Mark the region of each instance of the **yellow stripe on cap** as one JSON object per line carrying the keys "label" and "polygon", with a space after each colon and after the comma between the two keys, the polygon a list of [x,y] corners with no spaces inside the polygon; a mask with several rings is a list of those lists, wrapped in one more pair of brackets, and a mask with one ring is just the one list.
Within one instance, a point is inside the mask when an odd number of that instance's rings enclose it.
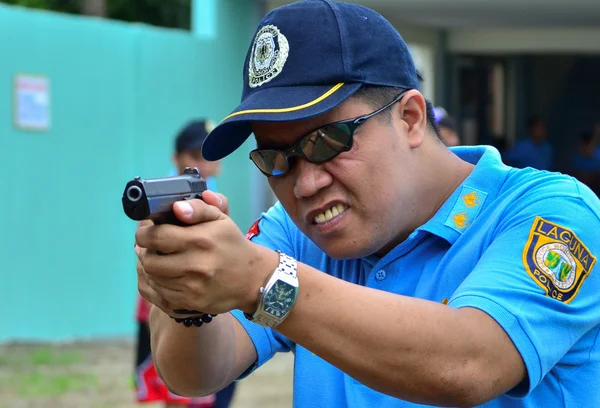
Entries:
{"label": "yellow stripe on cap", "polygon": [[222,122],[232,117],[246,114],[261,113],[284,113],[301,110],[312,106],[320,102],[328,97],[342,87],[345,83],[339,83],[333,87],[325,93],[319,97],[309,102],[302,105],[287,108],[267,109],[258,109],[246,110],[233,113],[223,119]]}

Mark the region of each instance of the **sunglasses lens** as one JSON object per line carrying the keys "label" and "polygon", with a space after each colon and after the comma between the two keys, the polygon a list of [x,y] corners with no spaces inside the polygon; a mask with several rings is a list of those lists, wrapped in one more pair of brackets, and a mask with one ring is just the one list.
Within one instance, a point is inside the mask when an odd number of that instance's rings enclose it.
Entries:
{"label": "sunglasses lens", "polygon": [[288,163],[283,153],[276,150],[255,150],[250,153],[250,157],[254,164],[267,176],[277,176],[285,174],[289,169]]}
{"label": "sunglasses lens", "polygon": [[338,123],[325,126],[306,136],[300,143],[300,148],[305,156],[312,161],[317,163],[329,160],[348,148],[352,135],[351,129],[345,123]]}

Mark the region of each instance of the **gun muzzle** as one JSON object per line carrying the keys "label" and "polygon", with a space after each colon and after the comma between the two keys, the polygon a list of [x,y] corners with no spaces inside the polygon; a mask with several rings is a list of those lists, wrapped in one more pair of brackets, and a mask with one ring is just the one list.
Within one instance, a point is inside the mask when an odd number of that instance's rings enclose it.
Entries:
{"label": "gun muzzle", "polygon": [[199,198],[206,187],[206,181],[201,177],[197,168],[186,168],[182,175],[150,179],[143,179],[136,177],[127,183],[123,192],[122,203],[124,212],[130,219],[138,221],[150,219],[156,224],[165,223],[180,224],[172,211],[173,204],[178,201]]}
{"label": "gun muzzle", "polygon": [[142,192],[141,188],[135,185],[134,185],[127,188],[126,195],[130,202],[135,202],[139,201],[142,197]]}

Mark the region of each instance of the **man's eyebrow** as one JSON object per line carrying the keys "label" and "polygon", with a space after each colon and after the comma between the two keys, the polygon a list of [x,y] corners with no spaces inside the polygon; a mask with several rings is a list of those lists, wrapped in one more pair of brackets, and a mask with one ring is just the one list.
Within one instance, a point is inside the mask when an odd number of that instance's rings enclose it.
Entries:
{"label": "man's eyebrow", "polygon": [[292,145],[284,145],[286,144],[271,141],[267,142],[263,142],[261,143],[257,138],[255,134],[254,136],[256,143],[258,149],[268,149],[279,150],[283,150]]}
{"label": "man's eyebrow", "polygon": [[266,144],[257,144],[257,148],[263,150],[278,150],[282,151],[287,149],[290,145],[283,145],[278,143],[272,144],[274,143],[270,143]]}
{"label": "man's eyebrow", "polygon": [[257,148],[262,149],[285,150],[290,147],[304,137],[311,133],[312,133],[321,128],[321,127],[309,130],[297,136],[293,142],[289,144],[285,144],[274,141],[260,143],[255,134],[254,135],[255,140],[257,145]]}

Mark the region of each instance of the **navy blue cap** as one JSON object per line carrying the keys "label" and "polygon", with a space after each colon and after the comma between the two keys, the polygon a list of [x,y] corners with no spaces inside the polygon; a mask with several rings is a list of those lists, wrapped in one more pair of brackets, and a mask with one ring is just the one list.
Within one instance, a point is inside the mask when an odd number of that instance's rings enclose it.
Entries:
{"label": "navy blue cap", "polygon": [[230,154],[243,144],[252,132],[251,122],[272,122],[301,120],[320,115],[336,107],[355,93],[364,85],[386,86],[407,89],[418,89],[419,79],[412,57],[403,39],[394,27],[377,12],[360,5],[329,0],[303,0],[271,10],[260,22],[246,57],[243,72],[243,90],[241,104],[210,133],[203,144],[203,156],[208,160],[218,160]]}

